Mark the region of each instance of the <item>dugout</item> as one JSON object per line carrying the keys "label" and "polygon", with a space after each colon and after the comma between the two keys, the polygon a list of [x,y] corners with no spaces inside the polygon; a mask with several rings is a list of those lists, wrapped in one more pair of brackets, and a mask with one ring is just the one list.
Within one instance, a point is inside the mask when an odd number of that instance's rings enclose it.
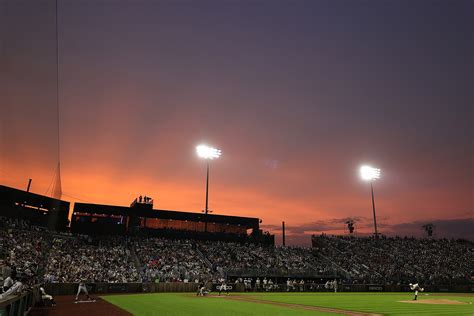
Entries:
{"label": "dugout", "polygon": [[51,230],[62,231],[66,229],[68,225],[68,219],[70,202],[60,200],[45,196],[5,186],[0,185],[0,215],[8,218],[21,219],[26,220],[35,225],[47,227]]}

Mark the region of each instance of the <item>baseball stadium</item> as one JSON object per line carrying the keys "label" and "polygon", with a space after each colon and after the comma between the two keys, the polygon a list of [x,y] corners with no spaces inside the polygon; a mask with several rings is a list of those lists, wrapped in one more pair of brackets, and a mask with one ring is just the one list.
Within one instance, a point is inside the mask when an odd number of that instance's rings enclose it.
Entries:
{"label": "baseball stadium", "polygon": [[[127,207],[121,206],[75,203],[70,224],[68,226],[69,202],[0,185],[1,208],[3,273],[6,277],[2,297],[2,315],[18,315],[31,308],[30,315],[131,315],[189,315],[193,314],[258,315],[400,315],[415,314],[438,315],[472,315],[473,287],[471,276],[473,243],[468,241],[426,238],[422,239],[378,236],[368,237],[312,235],[312,247],[275,246],[275,236],[261,231],[258,218],[192,213],[153,209],[153,200],[140,196]],[[15,296],[13,289],[23,282],[31,287]],[[423,254],[424,261],[419,260],[419,254]]]}
{"label": "baseball stadium", "polygon": [[472,76],[473,1],[271,0],[0,0],[0,316],[7,316],[302,315],[474,315],[473,119]]}

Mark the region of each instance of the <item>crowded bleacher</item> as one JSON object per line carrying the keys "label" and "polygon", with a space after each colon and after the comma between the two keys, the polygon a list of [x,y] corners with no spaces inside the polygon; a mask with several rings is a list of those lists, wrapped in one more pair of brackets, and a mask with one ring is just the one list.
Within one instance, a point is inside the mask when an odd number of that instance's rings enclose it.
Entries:
{"label": "crowded bleacher", "polygon": [[132,245],[137,256],[141,266],[140,271],[144,282],[159,282],[160,280],[171,281],[186,282],[211,278],[211,269],[206,263],[204,258],[200,256],[195,244],[190,240],[178,240],[159,238],[137,238]]}
{"label": "crowded bleacher", "polygon": [[28,225],[24,222],[1,218],[0,224],[1,264],[5,271],[15,271],[15,275],[23,275],[49,283],[78,282],[82,280],[89,282],[122,283],[133,282],[191,282],[214,279],[229,275],[244,275],[248,272],[263,277],[270,275],[284,276],[298,273],[320,277],[338,271],[345,276],[340,280],[344,283],[401,284],[416,280],[425,284],[448,284],[469,282],[473,269],[473,244],[467,241],[403,238],[368,238],[315,236],[316,248],[278,247],[257,244],[216,241],[198,241],[186,239],[177,240],[161,238],[116,236],[112,237],[95,237],[52,232]]}
{"label": "crowded bleacher", "polygon": [[394,237],[395,238],[384,237],[376,238],[372,237],[358,238],[347,236],[322,236],[313,236],[313,243],[317,244],[319,253],[329,259],[334,265],[344,269],[348,276],[348,281],[360,283],[387,284],[405,284],[413,280],[427,284],[453,284],[468,283],[474,270],[473,253],[473,243],[463,240],[433,239],[428,238],[422,239]]}
{"label": "crowded bleacher", "polygon": [[133,262],[132,256],[124,238],[106,238],[94,243],[92,239],[87,236],[56,236],[52,239],[44,277],[46,282],[78,282],[86,280],[90,282],[123,283],[139,281],[139,277],[138,272]]}
{"label": "crowded bleacher", "polygon": [[244,244],[240,243],[222,242],[205,242],[199,244],[199,247],[209,260],[214,266],[216,270],[220,270],[224,269],[228,271],[237,272],[241,274],[251,271],[253,275],[266,275],[271,274],[282,275],[298,273],[313,273],[316,275],[320,275],[332,269],[322,262],[313,252],[310,248],[298,247],[278,247],[249,243]]}
{"label": "crowded bleacher", "polygon": [[29,225],[27,221],[0,217],[0,264],[0,268],[3,265],[7,271],[13,271],[29,277],[34,278],[41,274],[43,270],[47,251],[47,244],[49,236],[42,228]]}

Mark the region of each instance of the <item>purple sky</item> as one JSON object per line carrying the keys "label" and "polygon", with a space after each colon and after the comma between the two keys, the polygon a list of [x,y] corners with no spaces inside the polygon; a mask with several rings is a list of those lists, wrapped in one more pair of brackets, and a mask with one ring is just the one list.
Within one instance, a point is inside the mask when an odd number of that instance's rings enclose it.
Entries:
{"label": "purple sky", "polygon": [[[473,225],[473,33],[473,1],[198,1],[141,1],[59,0],[60,115],[60,145],[64,199],[127,205],[139,193],[155,197],[157,208],[200,211],[204,203],[205,164],[195,157],[194,146],[202,142],[219,147],[224,155],[211,166],[210,206],[216,213],[260,217],[265,227],[277,233],[282,220],[289,226],[290,242],[308,245],[310,233],[344,232],[344,218],[357,218],[356,231],[361,234],[372,232],[370,188],[358,178],[357,169],[364,162],[382,168],[382,177],[374,186],[381,230],[388,234],[422,234],[421,224],[434,221],[438,236],[474,237],[468,228]],[[26,1],[0,0],[1,72],[0,183],[22,188],[32,176],[34,192],[44,194],[51,182],[57,158],[55,20],[55,1]]]}

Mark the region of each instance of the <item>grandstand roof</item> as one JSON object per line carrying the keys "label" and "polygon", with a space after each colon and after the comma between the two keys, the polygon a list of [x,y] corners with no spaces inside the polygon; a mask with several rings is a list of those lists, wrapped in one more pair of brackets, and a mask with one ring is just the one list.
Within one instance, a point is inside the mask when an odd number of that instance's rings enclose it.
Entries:
{"label": "grandstand roof", "polygon": [[33,207],[49,210],[58,210],[69,211],[69,202],[25,191],[1,185],[0,186],[0,205],[5,206],[12,206],[16,204],[20,204]]}
{"label": "grandstand roof", "polygon": [[[156,210],[138,207],[128,207],[96,204],[84,203],[75,203],[74,208],[74,212],[77,212],[91,214],[105,214],[109,215],[136,216],[150,218],[170,219],[177,220],[184,220],[197,222],[204,221],[206,214],[189,212],[154,209]],[[207,221],[211,222],[243,226],[249,228],[259,228],[259,219],[257,218],[220,215],[215,215],[207,214]]]}

